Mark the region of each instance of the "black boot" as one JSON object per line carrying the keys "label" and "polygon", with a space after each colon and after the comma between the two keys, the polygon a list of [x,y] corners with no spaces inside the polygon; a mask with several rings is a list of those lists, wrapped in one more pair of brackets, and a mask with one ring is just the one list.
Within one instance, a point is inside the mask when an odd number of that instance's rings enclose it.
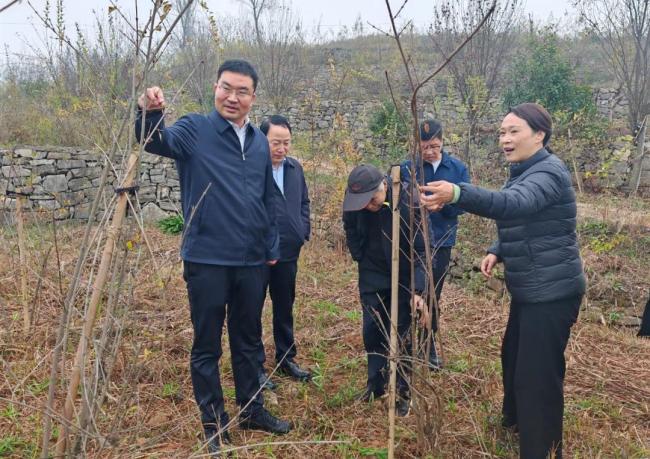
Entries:
{"label": "black boot", "polygon": [[429,354],[428,358],[428,362],[430,371],[438,371],[442,369],[442,361],[438,356],[436,351],[435,342],[436,341],[432,340]]}
{"label": "black boot", "polygon": [[263,370],[259,373],[259,374],[258,378],[260,387],[263,389],[274,390],[277,388],[277,384],[271,380],[267,373]]}
{"label": "black boot", "polygon": [[356,401],[364,403],[368,403],[381,398],[385,396],[385,390],[374,390],[370,387],[366,387],[362,392],[355,397]]}
{"label": "black boot", "polygon": [[293,428],[290,422],[279,419],[274,416],[264,408],[262,408],[253,413],[247,414],[246,413],[240,423],[241,429],[260,430],[276,434],[286,434]]}
{"label": "black boot", "polygon": [[223,446],[231,443],[230,436],[226,427],[229,421],[227,414],[222,416],[221,425],[224,427],[220,427],[219,424],[208,424],[204,425],[204,436],[207,450],[213,458],[221,457],[221,450]]}
{"label": "black boot", "polygon": [[290,359],[285,359],[279,366],[278,371],[281,373],[300,381],[309,381],[311,378],[311,372],[304,370],[294,361]]}
{"label": "black boot", "polygon": [[398,395],[396,401],[395,409],[395,413],[397,417],[406,417],[410,413],[410,409],[411,401],[409,396]]}

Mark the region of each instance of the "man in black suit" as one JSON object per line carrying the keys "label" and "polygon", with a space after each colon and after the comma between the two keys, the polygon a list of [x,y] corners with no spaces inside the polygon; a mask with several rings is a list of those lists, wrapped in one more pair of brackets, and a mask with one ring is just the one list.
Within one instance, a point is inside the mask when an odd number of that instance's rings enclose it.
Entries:
{"label": "man in black suit", "polygon": [[[277,264],[268,267],[268,276],[267,283],[273,306],[273,333],[275,345],[275,358],[278,365],[278,371],[298,380],[306,381],[311,378],[311,373],[301,368],[294,360],[297,353],[293,330],[293,306],[295,298],[295,289],[297,270],[297,263],[302,245],[310,238],[310,201],[302,167],[295,158],[287,156],[291,149],[292,130],[288,120],[281,115],[272,115],[261,123],[260,129],[266,135],[269,142],[274,181],[276,186],[276,203],[277,219],[280,236],[280,258]],[[276,387],[264,370],[265,353],[262,340],[259,342],[259,356],[261,372],[259,376],[260,386],[269,389]]]}

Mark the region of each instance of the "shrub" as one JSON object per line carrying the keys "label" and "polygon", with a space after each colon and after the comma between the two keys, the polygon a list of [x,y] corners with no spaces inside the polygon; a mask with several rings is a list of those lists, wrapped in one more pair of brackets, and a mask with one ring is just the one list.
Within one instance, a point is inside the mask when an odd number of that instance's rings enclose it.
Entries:
{"label": "shrub", "polygon": [[[371,132],[382,140],[384,144],[382,150],[387,159],[396,160],[402,159],[406,156],[409,131],[409,118],[403,118],[400,114],[392,101],[384,101],[371,115],[371,119],[369,125]],[[406,111],[402,111],[403,116],[406,116]]]}
{"label": "shrub", "polygon": [[182,233],[184,224],[184,220],[181,214],[176,214],[158,221],[157,225],[163,232],[167,234],[176,235]]}
{"label": "shrub", "polygon": [[592,98],[591,88],[576,83],[573,69],[558,47],[558,37],[553,30],[548,29],[539,33],[533,33],[529,39],[524,50],[514,61],[509,73],[509,84],[503,95],[503,103],[506,108],[525,102],[538,102],[552,113],[566,111],[572,114],[580,112],[595,112],[596,108]]}

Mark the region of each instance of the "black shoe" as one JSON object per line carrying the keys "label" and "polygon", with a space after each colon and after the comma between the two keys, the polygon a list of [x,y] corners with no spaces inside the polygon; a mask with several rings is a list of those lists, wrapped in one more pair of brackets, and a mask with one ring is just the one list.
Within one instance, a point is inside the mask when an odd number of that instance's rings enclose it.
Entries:
{"label": "black shoe", "polygon": [[501,422],[501,426],[505,429],[509,430],[513,433],[518,433],[518,427],[517,422],[513,419],[507,416],[503,416]]}
{"label": "black shoe", "polygon": [[432,341],[428,359],[428,364],[430,371],[438,371],[442,369],[442,362],[440,358],[438,357],[434,343]]}
{"label": "black shoe", "polygon": [[274,390],[277,388],[277,384],[271,380],[267,373],[263,370],[261,371],[258,377],[259,386],[263,389]]}
{"label": "black shoe", "polygon": [[254,413],[248,415],[241,420],[240,426],[242,429],[255,430],[260,430],[276,434],[287,434],[292,428],[291,423],[277,418],[270,413],[264,408],[262,408]]}
{"label": "black shoe", "polygon": [[213,458],[221,457],[221,450],[223,445],[230,444],[231,442],[230,436],[227,430],[220,432],[216,428],[212,427],[205,427],[204,432],[207,450]]}
{"label": "black shoe", "polygon": [[410,398],[398,396],[396,401],[395,412],[397,417],[407,417],[410,412],[410,407],[411,403]]}
{"label": "black shoe", "polygon": [[281,373],[300,381],[310,381],[312,376],[310,372],[302,369],[300,367],[295,361],[286,359],[279,366],[278,371]]}
{"label": "black shoe", "polygon": [[377,391],[373,390],[368,387],[366,387],[363,392],[358,395],[355,400],[359,402],[368,403],[381,398],[385,396],[385,391]]}

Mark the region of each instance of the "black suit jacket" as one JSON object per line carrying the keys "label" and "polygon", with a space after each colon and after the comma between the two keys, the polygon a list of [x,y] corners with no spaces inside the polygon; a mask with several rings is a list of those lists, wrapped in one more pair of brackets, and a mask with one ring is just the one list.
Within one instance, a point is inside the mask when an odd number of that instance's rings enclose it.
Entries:
{"label": "black suit jacket", "polygon": [[299,256],[302,245],[310,238],[310,200],[302,166],[295,158],[287,156],[283,164],[283,182],[284,196],[276,185],[276,204],[277,220],[280,237],[280,261],[295,261]]}

